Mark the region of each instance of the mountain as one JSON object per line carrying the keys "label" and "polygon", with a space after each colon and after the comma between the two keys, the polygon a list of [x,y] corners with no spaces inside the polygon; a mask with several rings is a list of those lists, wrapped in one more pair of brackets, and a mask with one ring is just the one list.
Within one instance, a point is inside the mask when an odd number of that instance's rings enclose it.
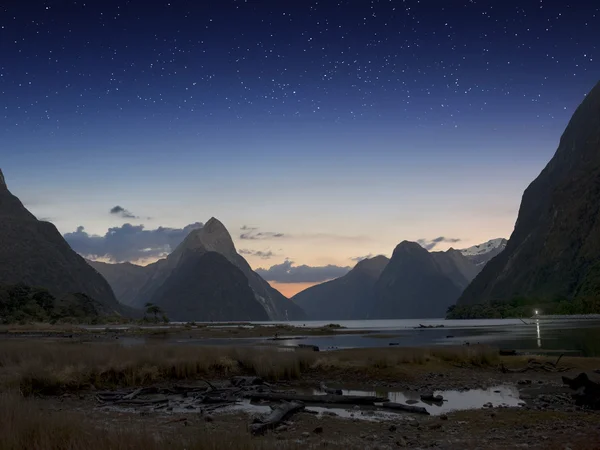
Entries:
{"label": "mountain", "polygon": [[446,256],[432,254],[417,243],[413,242],[403,241],[396,247],[390,260],[375,285],[373,306],[369,319],[396,319],[444,317],[448,307],[455,303],[462,291],[461,285],[463,276],[459,267],[453,267],[453,261],[461,259],[455,256],[455,251]]}
{"label": "mountain", "polygon": [[597,297],[600,291],[600,84],[599,82],[577,108],[562,136],[556,153],[539,175],[524,192],[515,227],[504,251],[488,263],[459,299],[458,305],[469,305],[502,301],[507,302],[518,296],[533,298],[548,298],[565,297],[571,300],[586,297]]}
{"label": "mountain", "polygon": [[460,250],[461,253],[475,264],[480,270],[493,258],[502,252],[506,247],[508,241],[503,238],[496,238],[498,239],[493,239],[484,243]]}
{"label": "mountain", "polygon": [[269,317],[248,283],[248,279],[240,269],[231,263],[222,254],[212,251],[187,250],[181,255],[175,268],[151,298],[150,302],[162,308],[171,320],[180,321],[268,321]]}
{"label": "mountain", "polygon": [[96,261],[87,260],[85,261],[104,277],[112,288],[115,295],[119,302],[128,306],[133,306],[136,297],[141,288],[147,283],[154,273],[155,265],[147,267],[136,265],[128,262],[124,263],[113,264]]}
{"label": "mountain", "polygon": [[0,284],[11,285],[23,284],[31,286],[44,288],[57,297],[65,294],[82,293],[100,303],[107,312],[118,313],[121,309],[107,281],[80,256],[72,250],[52,223],[37,220],[8,189],[3,175],[0,170]]}
{"label": "mountain", "polygon": [[430,252],[441,272],[449,278],[457,286],[463,291],[475,277],[479,271],[478,267],[467,257],[463,255],[461,251],[457,250],[451,248],[445,252]]}
{"label": "mountain", "polygon": [[342,320],[365,319],[372,306],[374,285],[390,260],[384,256],[379,256],[361,261],[348,273],[341,277],[309,288],[295,295],[292,300],[302,308],[311,320]]}
{"label": "mountain", "polygon": [[106,268],[99,268],[114,284],[115,289],[120,293],[124,293],[123,301],[134,307],[141,307],[152,299],[161,287],[178,267],[183,255],[191,251],[199,253],[215,252],[221,255],[243,273],[258,302],[262,305],[270,320],[303,320],[307,317],[300,307],[273,288],[255,272],[251,268],[247,262],[236,250],[231,237],[229,233],[222,223],[215,218],[211,218],[202,228],[193,230],[175,250],[166,258],[158,261],[143,268],[143,275],[138,274],[139,270],[128,267],[114,267],[116,275],[109,275]]}

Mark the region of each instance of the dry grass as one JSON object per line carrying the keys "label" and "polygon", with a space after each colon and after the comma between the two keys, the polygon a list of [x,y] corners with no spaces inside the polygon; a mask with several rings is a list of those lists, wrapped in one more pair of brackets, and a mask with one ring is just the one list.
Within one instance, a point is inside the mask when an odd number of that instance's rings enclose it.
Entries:
{"label": "dry grass", "polygon": [[78,389],[92,385],[96,387],[133,386],[149,384],[167,380],[195,379],[205,377],[225,377],[242,373],[253,374],[272,380],[298,378],[303,370],[311,366],[315,359],[314,352],[303,351],[291,352],[279,352],[273,349],[186,346],[150,345],[125,348],[116,344],[44,343],[28,341],[5,341],[0,348],[0,386],[17,388],[25,395],[38,393],[51,394],[66,389]]}
{"label": "dry grass", "polygon": [[81,414],[60,412],[47,412],[42,409],[37,401],[23,398],[16,394],[0,393],[0,450],[75,450],[79,449],[96,450],[133,450],[137,449],[152,450],[172,449],[177,450],[210,450],[231,449],[235,450],[284,449],[297,448],[280,442],[275,443],[263,440],[253,440],[245,430],[241,430],[217,434],[204,427],[187,427],[183,433],[180,429],[176,432],[159,432],[128,424],[126,428],[120,428],[111,423],[109,427],[103,427],[90,423]]}
{"label": "dry grass", "polygon": [[[275,348],[242,347],[207,347],[195,345],[145,345],[125,347],[115,343],[42,342],[31,340],[5,340],[0,348],[0,388],[15,388],[25,395],[40,394],[53,394],[66,390],[74,390],[91,387],[105,388],[146,385],[165,381],[190,380],[202,378],[221,379],[240,374],[257,375],[271,381],[298,379],[304,374],[327,377],[345,374],[350,377],[355,374],[382,378],[414,375],[424,370],[444,370],[452,367],[483,368],[494,368],[502,361],[519,364],[520,359],[500,358],[497,349],[485,346],[458,346],[454,347],[357,349],[318,353],[307,350],[279,351]],[[564,358],[563,362],[572,367],[599,363],[583,358]]]}
{"label": "dry grass", "polygon": [[397,347],[386,349],[382,348],[345,350],[323,355],[312,367],[324,370],[340,368],[352,369],[361,368],[380,370],[399,368],[409,365],[423,366],[428,365],[447,365],[448,363],[457,365],[483,367],[498,364],[499,360],[498,350],[492,347],[482,346],[452,346],[454,347],[411,348]]}

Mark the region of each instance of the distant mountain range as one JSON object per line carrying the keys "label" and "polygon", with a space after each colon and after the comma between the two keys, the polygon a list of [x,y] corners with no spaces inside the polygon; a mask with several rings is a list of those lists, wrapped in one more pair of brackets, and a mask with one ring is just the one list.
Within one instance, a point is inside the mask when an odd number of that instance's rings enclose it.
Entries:
{"label": "distant mountain range", "polygon": [[120,314],[123,309],[116,299],[110,286],[102,276],[86,263],[84,259],[72,250],[53,224],[36,219],[9,190],[2,172],[0,170],[0,285],[5,287],[4,293],[12,290],[7,286],[24,285],[47,289],[53,297],[64,298],[73,294],[82,294],[95,301],[96,308],[100,314]]}
{"label": "distant mountain range", "polygon": [[181,244],[166,258],[144,267],[127,264],[109,264],[90,261],[89,263],[107,279],[123,303],[135,308],[143,308],[146,303],[154,303],[166,311],[172,320],[306,320],[305,312],[291,300],[286,298],[252,270],[248,263],[236,250],[230,234],[222,223],[212,217],[202,228],[191,231]]}
{"label": "distant mountain range", "polygon": [[418,243],[405,241],[399,244],[394,251],[391,259],[381,256],[361,261],[345,276],[307,289],[295,295],[292,300],[304,309],[311,320],[343,320],[415,318],[430,317],[444,317],[449,306],[453,305],[464,290],[488,261],[503,250],[505,239],[494,239],[483,244],[462,250],[449,249],[445,252],[429,252]]}
{"label": "distant mountain range", "polygon": [[485,243],[473,246],[466,249],[458,250],[478,267],[481,269],[494,257],[502,252],[506,247],[508,240],[503,238],[496,238],[498,239],[493,239]]}
{"label": "distant mountain range", "polygon": [[600,309],[600,179],[600,82],[586,97],[573,115],[561,138],[556,153],[539,175],[524,192],[516,224],[505,250],[487,264],[460,297],[457,306],[509,302],[517,297],[549,300],[562,297],[571,302],[581,302],[580,312],[591,312]]}
{"label": "distant mountain range", "polygon": [[[237,251],[230,234],[221,222],[212,217],[202,228],[191,231],[179,246],[167,257],[145,267],[129,263],[112,264],[85,260],[74,252],[52,224],[37,220],[8,189],[0,171],[0,285],[9,286],[2,292],[12,292],[12,285],[23,284],[47,289],[58,299],[72,293],[68,305],[79,305],[82,312],[88,311],[91,304],[103,314],[133,314],[151,303],[161,307],[172,320],[185,321],[254,320],[359,319],[378,318],[441,317],[489,260],[503,251],[507,240],[497,239],[467,249],[442,252],[429,252],[418,244],[404,241],[397,246],[391,259],[379,256],[361,261],[346,276],[309,288],[289,300],[257,274]],[[52,314],[66,309],[57,307]]]}

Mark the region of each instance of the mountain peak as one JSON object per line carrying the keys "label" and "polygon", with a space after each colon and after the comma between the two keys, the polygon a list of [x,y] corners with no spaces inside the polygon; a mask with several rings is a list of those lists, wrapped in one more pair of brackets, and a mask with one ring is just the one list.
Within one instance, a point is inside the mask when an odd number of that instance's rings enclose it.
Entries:
{"label": "mountain peak", "polygon": [[206,223],[202,229],[206,232],[209,233],[222,232],[224,231],[228,233],[228,232],[226,228],[221,221],[220,221],[214,217],[211,217]]}
{"label": "mountain peak", "polygon": [[395,247],[394,254],[401,251],[406,252],[415,252],[415,251],[419,252],[423,250],[427,251],[421,246],[421,245],[415,242],[409,241],[404,240],[399,244]]}
{"label": "mountain peak", "polygon": [[5,190],[7,190],[8,189],[1,169],[0,170],[0,189]]}
{"label": "mountain peak", "polygon": [[177,261],[182,254],[188,250],[214,251],[227,257],[228,259],[233,260],[236,252],[234,244],[230,234],[224,225],[218,219],[211,217],[202,228],[191,231],[188,235],[172,254],[174,256],[173,260]]}

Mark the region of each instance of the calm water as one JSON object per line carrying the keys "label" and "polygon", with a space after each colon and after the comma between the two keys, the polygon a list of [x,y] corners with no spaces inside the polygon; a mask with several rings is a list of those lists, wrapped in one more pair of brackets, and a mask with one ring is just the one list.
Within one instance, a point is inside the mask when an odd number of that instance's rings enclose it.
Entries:
{"label": "calm water", "polygon": [[[343,328],[331,336],[303,336],[300,329],[320,327],[333,321],[309,322],[287,322],[300,328],[298,337],[282,340],[273,340],[268,338],[192,339],[184,333],[164,338],[146,337],[121,339],[124,345],[135,345],[151,340],[163,339],[170,343],[206,345],[251,345],[262,344],[287,347],[293,347],[299,344],[316,345],[323,351],[350,348],[368,348],[398,346],[460,345],[481,343],[525,352],[550,353],[570,352],[586,356],[600,356],[600,318],[556,318],[526,319],[527,324],[517,319],[461,320],[428,319],[416,320],[339,321],[334,322],[351,330],[364,330],[365,334],[345,334]],[[416,328],[420,325],[444,325],[444,328]],[[273,325],[272,321],[260,324]]]}

